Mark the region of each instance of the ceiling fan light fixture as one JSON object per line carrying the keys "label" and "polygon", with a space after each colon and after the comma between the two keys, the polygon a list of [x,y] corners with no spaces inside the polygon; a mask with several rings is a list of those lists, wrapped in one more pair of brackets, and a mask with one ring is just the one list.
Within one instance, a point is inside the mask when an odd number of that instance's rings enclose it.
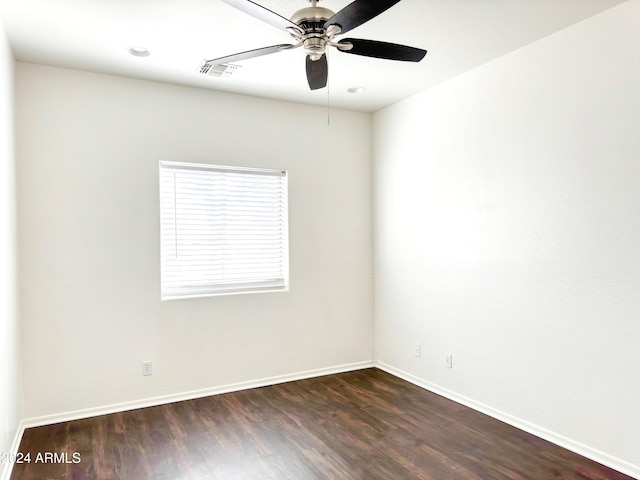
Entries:
{"label": "ceiling fan light fixture", "polygon": [[144,47],[136,46],[132,46],[127,49],[127,50],[130,55],[138,57],[148,57],[150,54],[149,50]]}
{"label": "ceiling fan light fixture", "polygon": [[316,61],[320,59],[326,52],[326,46],[327,42],[325,38],[312,36],[305,39],[303,42],[304,49],[306,54],[310,57],[312,61]]}

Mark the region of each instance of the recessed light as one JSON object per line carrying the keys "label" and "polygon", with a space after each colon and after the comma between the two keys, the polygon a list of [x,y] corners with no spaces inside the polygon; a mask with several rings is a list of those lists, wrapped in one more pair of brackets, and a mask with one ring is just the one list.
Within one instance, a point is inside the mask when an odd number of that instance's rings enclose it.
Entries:
{"label": "recessed light", "polygon": [[146,48],[137,46],[133,46],[128,48],[128,53],[134,56],[141,57],[146,57],[150,55],[150,53]]}
{"label": "recessed light", "polygon": [[361,93],[365,91],[365,88],[362,86],[355,86],[347,89],[347,92],[351,94],[356,94]]}

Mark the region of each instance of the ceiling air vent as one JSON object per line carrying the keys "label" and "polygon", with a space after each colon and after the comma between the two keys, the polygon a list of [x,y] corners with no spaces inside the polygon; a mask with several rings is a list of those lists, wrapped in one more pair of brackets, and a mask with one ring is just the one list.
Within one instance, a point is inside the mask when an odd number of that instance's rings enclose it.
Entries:
{"label": "ceiling air vent", "polygon": [[203,61],[198,70],[198,73],[204,74],[215,77],[224,78],[229,77],[241,67],[239,65],[227,64],[219,64],[217,65],[207,64],[207,60]]}

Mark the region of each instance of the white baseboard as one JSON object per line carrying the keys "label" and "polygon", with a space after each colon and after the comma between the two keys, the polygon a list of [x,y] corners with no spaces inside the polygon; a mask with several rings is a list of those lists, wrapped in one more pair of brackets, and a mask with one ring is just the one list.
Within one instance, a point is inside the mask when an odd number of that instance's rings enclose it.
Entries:
{"label": "white baseboard", "polygon": [[114,413],[166,404],[171,403],[227,393],[272,385],[322,376],[374,367],[375,361],[366,361],[332,367],[318,369],[283,375],[197,390],[149,398],[86,409],[64,412],[50,415],[28,418],[22,421],[22,429],[30,428]]}
{"label": "white baseboard", "polygon": [[[15,454],[18,452],[19,447],[24,431],[24,426],[22,422],[20,422],[15,434],[10,450],[8,453]],[[0,480],[9,480],[13,469],[13,463],[9,463],[2,465],[0,463]]]}
{"label": "white baseboard", "polygon": [[422,388],[480,412],[503,422],[548,441],[634,478],[640,479],[640,466],[634,465],[605,453],[523,420],[501,411],[480,403],[435,384],[425,381],[420,378],[384,363],[377,361],[374,366]]}

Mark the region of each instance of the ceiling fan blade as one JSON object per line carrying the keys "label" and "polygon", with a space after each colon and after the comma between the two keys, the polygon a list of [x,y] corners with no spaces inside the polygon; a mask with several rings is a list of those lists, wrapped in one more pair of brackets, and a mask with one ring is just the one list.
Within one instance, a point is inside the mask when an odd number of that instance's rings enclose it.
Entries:
{"label": "ceiling fan blade", "polygon": [[414,62],[418,62],[422,60],[428,51],[408,46],[378,41],[359,39],[347,38],[339,40],[338,44],[352,44],[352,49],[343,49],[338,47],[339,51],[346,53],[384,59]]}
{"label": "ceiling fan blade", "polygon": [[285,30],[288,28],[292,28],[301,33],[305,31],[300,27],[286,18],[250,0],[222,0],[222,1],[251,16],[278,28]]}
{"label": "ceiling fan blade", "polygon": [[399,2],[401,0],[355,0],[330,18],[324,23],[324,28],[328,28],[331,25],[338,25],[341,29],[341,33],[345,33],[350,30],[359,26],[375,17]]}
{"label": "ceiling fan blade", "polygon": [[311,90],[315,90],[323,88],[327,85],[328,73],[328,67],[326,55],[322,55],[320,59],[313,61],[308,54],[306,60],[306,70],[308,83]]}
{"label": "ceiling fan blade", "polygon": [[286,44],[280,44],[242,52],[227,56],[205,61],[205,65],[215,65],[226,64],[243,60],[266,55],[294,48],[300,45]]}

